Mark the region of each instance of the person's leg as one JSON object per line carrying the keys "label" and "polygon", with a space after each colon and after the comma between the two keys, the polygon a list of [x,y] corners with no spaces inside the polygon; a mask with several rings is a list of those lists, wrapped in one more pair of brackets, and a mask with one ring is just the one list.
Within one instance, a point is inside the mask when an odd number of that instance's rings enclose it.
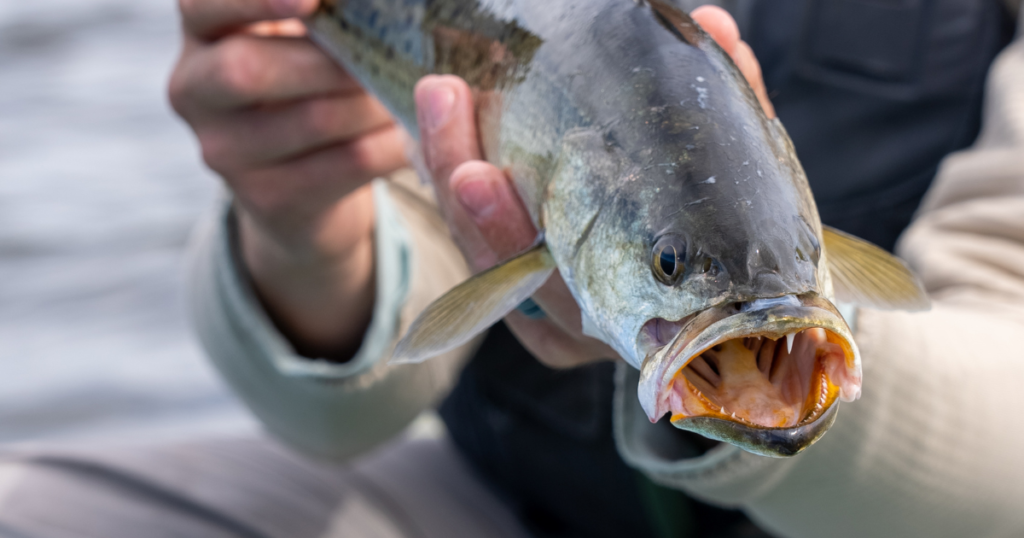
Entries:
{"label": "person's leg", "polygon": [[264,438],[208,441],[153,447],[141,447],[0,451],[0,535],[21,538],[171,538],[238,538],[365,538],[526,538],[514,516],[476,479],[447,440],[400,440],[344,466],[310,462]]}

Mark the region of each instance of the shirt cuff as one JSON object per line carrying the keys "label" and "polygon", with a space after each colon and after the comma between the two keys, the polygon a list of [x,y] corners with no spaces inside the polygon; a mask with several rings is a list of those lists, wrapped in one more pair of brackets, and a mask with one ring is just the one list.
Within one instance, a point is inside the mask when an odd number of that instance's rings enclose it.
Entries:
{"label": "shirt cuff", "polygon": [[378,178],[372,183],[373,201],[375,208],[374,240],[376,280],[375,300],[372,320],[363,337],[362,345],[352,359],[343,363],[332,362],[325,359],[304,357],[295,352],[294,348],[280,333],[263,310],[240,262],[236,232],[232,218],[228,218],[229,263],[231,278],[236,283],[232,310],[258,328],[253,334],[265,335],[264,347],[270,352],[272,363],[283,376],[338,380],[356,376],[368,371],[388,354],[398,334],[400,311],[407,298],[410,280],[410,241],[404,224],[388,193],[386,181]]}

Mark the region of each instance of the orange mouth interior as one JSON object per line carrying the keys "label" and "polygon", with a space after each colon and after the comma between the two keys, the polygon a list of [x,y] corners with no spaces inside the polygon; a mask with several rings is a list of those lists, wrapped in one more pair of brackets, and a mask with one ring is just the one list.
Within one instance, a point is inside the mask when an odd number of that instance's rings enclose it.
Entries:
{"label": "orange mouth interior", "polygon": [[777,340],[755,335],[725,341],[705,350],[674,375],[667,392],[673,422],[689,417],[715,417],[764,428],[789,428],[813,421],[835,401],[840,391],[836,381],[845,371],[848,356],[839,341],[825,329],[811,328]]}

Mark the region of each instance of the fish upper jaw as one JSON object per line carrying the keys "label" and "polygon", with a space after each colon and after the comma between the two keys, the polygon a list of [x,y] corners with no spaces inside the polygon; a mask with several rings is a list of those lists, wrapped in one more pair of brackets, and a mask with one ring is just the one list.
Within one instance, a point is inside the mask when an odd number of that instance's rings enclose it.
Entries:
{"label": "fish upper jaw", "polygon": [[839,399],[851,401],[859,397],[861,380],[859,353],[847,325],[830,302],[813,294],[718,306],[701,312],[689,319],[668,344],[648,356],[642,365],[638,394],[641,405],[653,423],[669,412],[674,425],[738,445],[750,451],[771,456],[787,456],[804,449],[823,435],[834,419],[834,409]]}

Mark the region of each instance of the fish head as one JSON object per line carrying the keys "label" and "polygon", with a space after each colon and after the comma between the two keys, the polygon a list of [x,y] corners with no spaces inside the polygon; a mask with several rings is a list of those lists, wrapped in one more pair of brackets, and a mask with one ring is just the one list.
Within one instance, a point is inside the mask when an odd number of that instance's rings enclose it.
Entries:
{"label": "fish head", "polygon": [[[665,158],[638,159],[608,143],[600,132],[576,132],[552,183],[546,216],[547,240],[565,281],[581,306],[584,332],[608,343],[628,362],[641,370],[640,401],[652,422],[669,413],[674,425],[769,456],[793,455],[819,439],[834,421],[838,401],[858,398],[861,378],[859,355],[848,326],[831,301],[831,286],[824,262],[818,214],[790,170],[773,159],[770,146],[749,153],[735,165],[692,150],[675,166],[656,166]],[[660,138],[662,148],[672,144]]]}
{"label": "fish head", "polygon": [[[859,397],[861,382],[860,357],[849,327],[830,299],[833,290],[821,246],[821,223],[801,169],[788,165],[786,145],[769,140],[748,139],[737,151],[744,159],[737,163],[707,148],[670,185],[661,187],[664,198],[649,202],[649,229],[658,231],[648,236],[650,273],[661,288],[661,298],[649,294],[658,311],[647,318],[634,343],[635,357],[642,358],[638,398],[652,422],[668,414],[674,426],[737,445],[757,454],[780,457],[794,455],[817,441],[835,421],[839,400],[851,401]],[[687,296],[692,310],[673,309],[673,302]],[[780,129],[773,136],[786,136]]]}
{"label": "fish head", "polygon": [[856,400],[861,389],[860,358],[849,327],[830,299],[831,285],[822,250],[820,221],[803,179],[776,158],[771,143],[734,145],[731,160],[712,151],[702,152],[661,136],[647,147],[679,148],[674,161],[656,152],[644,158],[608,142],[606,133],[587,129],[572,134],[550,187],[545,216],[546,238],[564,279],[581,307],[584,332],[610,344],[631,365],[641,370],[640,401],[652,422],[669,413],[674,425],[769,456],[788,456],[801,451],[822,436],[835,419],[838,400]]}
{"label": "fish head", "polygon": [[[662,65],[625,72],[614,101],[630,113],[567,134],[547,192],[543,219],[547,240],[562,275],[581,308],[584,332],[609,344],[631,365],[641,370],[640,401],[652,422],[669,413],[674,425],[769,456],[789,456],[802,450],[822,436],[835,419],[838,400],[853,400],[860,394],[860,358],[848,326],[832,302],[832,286],[822,246],[822,225],[805,177],[782,125],[765,117],[756,99],[724,53],[712,46],[706,50],[674,49],[660,58],[654,48],[642,60]],[[587,107],[591,116],[601,118],[600,102]]]}

